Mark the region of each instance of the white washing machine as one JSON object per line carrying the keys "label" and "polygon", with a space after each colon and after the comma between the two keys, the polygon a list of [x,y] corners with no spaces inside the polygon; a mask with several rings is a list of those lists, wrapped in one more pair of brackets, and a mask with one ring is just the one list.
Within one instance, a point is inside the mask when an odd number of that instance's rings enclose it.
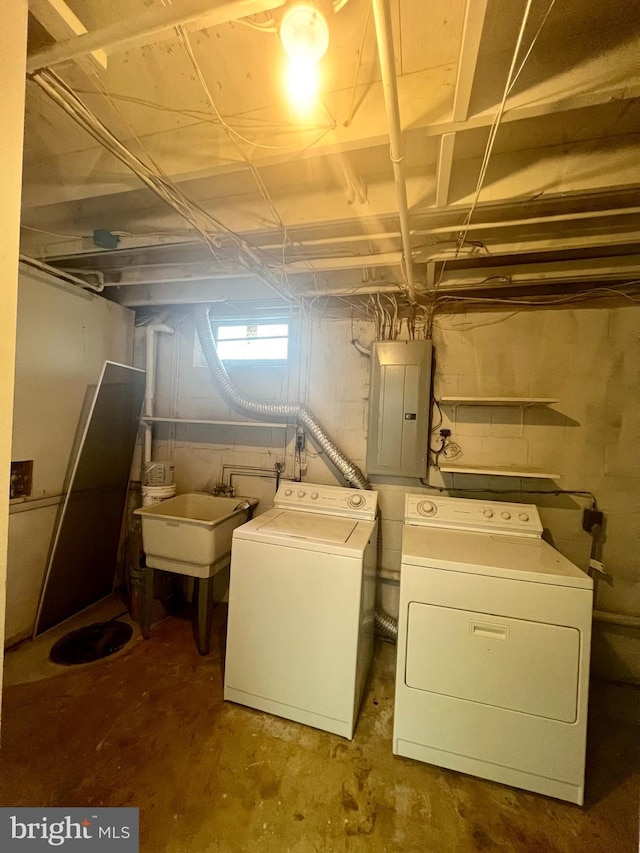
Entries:
{"label": "white washing machine", "polygon": [[377,494],[372,491],[298,483],[281,486],[277,493],[274,508],[233,531],[224,692],[223,698],[352,739],[371,659],[373,644],[375,581],[377,554]]}
{"label": "white washing machine", "polygon": [[591,578],[541,539],[542,527],[536,506],[407,494],[403,535],[393,753],[580,804],[583,800],[593,586]]}

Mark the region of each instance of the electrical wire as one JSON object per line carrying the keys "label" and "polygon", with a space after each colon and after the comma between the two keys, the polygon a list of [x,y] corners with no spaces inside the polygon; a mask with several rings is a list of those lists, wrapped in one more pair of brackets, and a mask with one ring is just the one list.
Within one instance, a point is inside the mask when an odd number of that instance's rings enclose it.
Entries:
{"label": "electrical wire", "polygon": [[421,484],[430,489],[440,492],[461,492],[472,493],[503,494],[528,494],[560,496],[561,495],[569,495],[586,498],[590,499],[590,509],[597,509],[597,502],[595,496],[592,492],[584,490],[540,490],[518,489],[469,488],[441,487],[430,484],[422,478],[420,478]]}
{"label": "electrical wire", "polygon": [[277,33],[277,28],[275,25],[274,19],[270,17],[269,21],[263,23],[252,21],[249,17],[237,19],[235,23],[238,23],[247,26],[264,33]]}
{"label": "electrical wire", "polygon": [[[473,200],[469,210],[464,220],[463,229],[458,238],[458,248],[455,257],[457,257],[460,249],[465,243],[473,215],[478,204],[496,137],[505,109],[507,99],[517,77],[521,72],[540,34],[550,12],[549,8],[525,55],[516,73],[515,68],[533,1],[528,0],[525,8],[520,26],[512,59],[499,109],[492,123],[484,153]],[[432,337],[434,309],[428,312],[428,337]],[[441,268],[438,280],[433,289],[434,298],[443,277],[446,264],[446,260]]]}
{"label": "electrical wire", "polygon": [[357,81],[362,62],[364,45],[371,14],[372,4],[368,2],[366,16],[361,39],[353,82],[349,109],[347,115],[347,119],[344,123],[344,127],[350,126],[355,114],[355,101],[357,89]]}
{"label": "electrical wire", "polygon": [[[135,104],[159,111],[193,118],[199,121],[219,125],[218,120],[207,111],[194,109],[177,108],[146,99],[109,91],[105,89],[105,93],[114,101],[121,101]],[[233,122],[251,122],[253,126],[251,129],[262,130],[269,130],[295,133],[315,131],[327,131],[333,129],[333,125],[302,123],[291,124],[287,123],[279,123],[247,113],[233,115]],[[96,95],[95,90],[77,88],[73,90],[79,95]],[[294,146],[281,146],[288,149]],[[229,124],[229,119],[225,117],[225,121]],[[250,144],[257,144],[252,141],[249,140]]]}
{"label": "electrical wire", "polygon": [[516,83],[534,47],[551,11],[555,4],[556,0],[550,0],[550,3],[542,20],[518,69],[514,75],[507,94],[510,94]]}
{"label": "electrical wire", "polygon": [[[533,0],[527,0],[514,51],[502,98],[498,110],[491,127],[478,179],[473,201],[465,220],[465,227],[459,241],[460,245],[464,245],[468,232],[468,226],[478,203],[499,127],[506,107],[506,102],[514,82],[515,67],[520,50],[530,12],[533,4]],[[521,64],[518,73],[522,72],[526,59],[530,53],[541,30],[539,30],[532,42],[525,58]]]}
{"label": "electrical wire", "polygon": [[[178,26],[176,30],[191,62],[199,82],[217,118],[226,134],[248,167],[261,194],[272,214],[283,235],[281,277],[280,284],[287,292],[291,293],[285,263],[285,248],[289,240],[286,226],[280,215],[259,171],[241,146],[240,141],[248,141],[226,123],[218,109],[196,58],[188,35],[184,27]],[[313,277],[314,283],[317,289],[316,271],[305,257],[301,255],[300,260],[305,263]]]}
{"label": "electrical wire", "polygon": [[556,297],[552,295],[541,295],[534,298],[528,297],[490,297],[443,295],[436,300],[437,304],[454,303],[475,303],[481,305],[491,304],[502,305],[524,305],[532,307],[567,304],[598,298],[603,295],[614,295],[621,296],[633,302],[640,301],[635,295],[626,293],[623,288],[630,287],[636,287],[640,284],[640,280],[635,280],[608,287],[591,288],[574,293]]}
{"label": "electrical wire", "polygon": [[[53,72],[45,70],[29,75],[29,79],[36,83],[72,118],[103,146],[132,170],[149,188],[186,219],[218,260],[219,234],[226,235],[239,252],[233,259],[275,291],[278,296],[289,303],[298,303],[297,299],[260,261],[256,254],[257,249],[252,249],[246,240],[237,234],[181,191],[170,178],[152,169],[120,142],[64,82]],[[227,251],[224,256],[230,257]]]}
{"label": "electrical wire", "polygon": [[65,234],[21,224],[20,227],[23,229],[34,232],[59,237],[73,239],[84,239],[87,235],[69,234]]}

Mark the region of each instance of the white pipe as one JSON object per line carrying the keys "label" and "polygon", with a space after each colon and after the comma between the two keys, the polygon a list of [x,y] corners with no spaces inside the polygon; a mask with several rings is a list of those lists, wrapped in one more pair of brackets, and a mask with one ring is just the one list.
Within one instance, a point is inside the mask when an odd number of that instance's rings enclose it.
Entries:
{"label": "white pipe", "polygon": [[[74,285],[100,293],[104,290],[104,283],[94,285],[68,272],[61,270],[46,263],[29,257],[20,253],[19,258],[20,262],[33,267],[63,281],[68,284]],[[97,271],[92,271],[92,274],[98,274]],[[102,273],[99,274],[104,278]]]}
{"label": "white pipe", "polygon": [[33,52],[27,59],[27,72],[31,73],[40,69],[83,56],[96,50],[123,51],[143,38],[201,18],[206,18],[206,26],[211,27],[280,7],[284,4],[285,0],[213,0],[182,0],[174,5],[156,6],[136,16],[121,16],[116,22]]}
{"label": "white pipe", "polygon": [[[146,328],[146,342],[145,365],[146,372],[145,383],[144,417],[153,417],[154,413],[156,374],[156,354],[155,337],[156,333],[174,334],[174,330],[170,327],[163,324],[149,324]],[[153,428],[151,423],[144,421],[144,440],[143,463],[149,463],[152,458],[152,450]]]}
{"label": "white pipe", "polygon": [[404,260],[404,271],[407,287],[407,296],[412,304],[416,304],[416,298],[412,260],[411,241],[404,158],[404,151],[399,106],[392,29],[389,0],[372,0],[377,42],[386,112],[390,139],[390,155],[392,163],[398,208]]}
{"label": "white pipe", "polygon": [[[508,220],[499,220],[492,222],[474,222],[465,227],[463,223],[411,230],[411,235],[416,236],[428,236],[434,234],[454,234],[463,230],[475,231],[490,230],[504,228],[515,228],[524,226],[578,220],[628,216],[640,214],[640,207],[633,207],[585,211]],[[330,245],[354,242],[373,242],[396,239],[402,235],[398,232],[392,231],[368,234],[364,233],[312,239],[296,238],[296,244],[303,248],[310,246]],[[282,243],[271,243],[259,245],[262,250],[281,249]],[[464,212],[465,208],[461,208],[460,215]],[[422,211],[420,215],[425,215],[427,211]]]}
{"label": "white pipe", "polygon": [[417,236],[427,236],[431,234],[455,232],[465,230],[486,230],[490,229],[518,227],[530,225],[595,218],[632,215],[640,214],[640,207],[630,207],[614,209],[586,211],[526,218],[514,220],[470,223],[467,227],[462,224],[447,226],[442,226],[426,229],[417,230],[412,233]]}

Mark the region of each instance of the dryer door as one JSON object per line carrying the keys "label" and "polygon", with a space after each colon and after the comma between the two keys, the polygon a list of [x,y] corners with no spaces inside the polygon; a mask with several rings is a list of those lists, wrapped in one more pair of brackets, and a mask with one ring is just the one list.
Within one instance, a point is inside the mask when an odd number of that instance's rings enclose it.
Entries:
{"label": "dryer door", "polygon": [[569,723],[576,722],[577,709],[580,633],[574,628],[412,602],[408,606],[408,620],[405,681],[408,687]]}

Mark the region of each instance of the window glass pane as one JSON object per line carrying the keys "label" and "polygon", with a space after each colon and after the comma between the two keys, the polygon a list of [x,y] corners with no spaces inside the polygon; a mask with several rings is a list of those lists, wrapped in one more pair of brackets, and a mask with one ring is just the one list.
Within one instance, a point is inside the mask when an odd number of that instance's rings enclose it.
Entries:
{"label": "window glass pane", "polygon": [[287,324],[248,324],[244,325],[222,325],[217,328],[217,339],[221,341],[226,340],[240,339],[242,340],[278,336],[287,337],[288,333],[288,328]]}
{"label": "window glass pane", "polygon": [[264,322],[248,323],[230,325],[222,324],[217,327],[216,334],[218,352],[221,359],[229,361],[273,361],[277,360],[286,361],[288,354],[288,335],[289,327],[288,323]]}

